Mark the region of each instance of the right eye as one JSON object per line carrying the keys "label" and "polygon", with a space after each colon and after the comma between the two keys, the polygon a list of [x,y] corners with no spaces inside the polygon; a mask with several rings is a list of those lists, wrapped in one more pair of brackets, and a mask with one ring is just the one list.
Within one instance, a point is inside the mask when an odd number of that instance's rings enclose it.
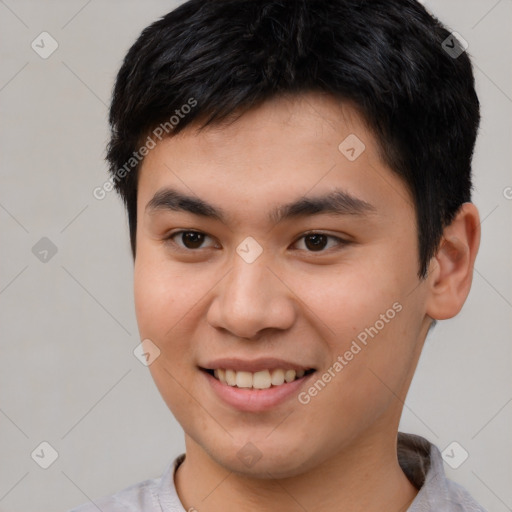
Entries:
{"label": "right eye", "polygon": [[[204,242],[205,238],[212,238],[207,235],[199,231],[185,230],[180,230],[174,232],[170,234],[164,239],[166,243],[170,243],[178,247],[179,250],[188,251],[193,251],[201,248],[201,244]],[[176,238],[181,244],[173,240]]]}

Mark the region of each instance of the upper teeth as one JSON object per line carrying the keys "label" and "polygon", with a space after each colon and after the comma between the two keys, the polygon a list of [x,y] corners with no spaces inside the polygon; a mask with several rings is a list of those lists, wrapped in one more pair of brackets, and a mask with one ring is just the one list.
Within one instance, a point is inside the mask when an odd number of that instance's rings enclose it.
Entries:
{"label": "upper teeth", "polygon": [[297,378],[301,377],[305,374],[305,370],[295,370],[291,369],[287,370],[280,369],[264,370],[252,373],[247,371],[237,371],[229,369],[219,369],[214,369],[214,376],[222,382],[231,386],[236,386],[242,388],[247,388],[266,389],[271,387],[271,385],[277,386],[287,382],[291,382]]}

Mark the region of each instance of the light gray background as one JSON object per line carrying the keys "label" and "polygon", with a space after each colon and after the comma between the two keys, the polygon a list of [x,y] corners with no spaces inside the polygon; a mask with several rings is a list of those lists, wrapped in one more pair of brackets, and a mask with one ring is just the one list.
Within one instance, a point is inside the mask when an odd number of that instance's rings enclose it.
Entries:
{"label": "light gray background", "polygon": [[[114,78],[124,54],[144,27],[179,4],[171,1],[50,1],[0,0],[1,68],[0,72],[1,166],[0,211],[1,230],[0,304],[1,334],[0,391],[0,511],[64,510],[161,473],[167,463],[184,449],[183,434],[155,388],[148,371],[132,354],[139,341],[132,296],[132,269],[125,212],[114,192],[101,201],[94,199],[91,191],[107,179],[104,150],[107,139],[107,106]],[[456,471],[445,464],[449,477],[465,486],[490,512],[512,510],[512,476],[511,291],[511,198],[512,97],[511,42],[512,2],[508,0],[428,0],[425,6],[469,42],[468,52],[473,56],[483,118],[474,161],[475,185],[474,201],[481,212],[483,234],[471,293],[460,315],[437,326],[427,342],[404,409],[400,430],[424,435],[442,450],[456,440],[470,455]],[[32,41],[46,30],[60,46],[46,61],[31,49]],[[45,471],[30,456],[43,440],[58,450],[58,459]],[[44,236],[55,244],[59,252],[45,263],[35,257],[31,248]]]}

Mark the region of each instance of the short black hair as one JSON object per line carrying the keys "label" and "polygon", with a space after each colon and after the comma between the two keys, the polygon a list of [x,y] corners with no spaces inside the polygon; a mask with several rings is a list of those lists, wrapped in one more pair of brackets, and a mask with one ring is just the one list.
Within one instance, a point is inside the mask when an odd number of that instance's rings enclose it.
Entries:
{"label": "short black hair", "polygon": [[272,98],[317,91],[332,95],[335,99],[352,103],[358,110],[376,138],[384,162],[404,181],[414,200],[418,236],[419,278],[426,278],[429,260],[436,254],[444,227],[450,224],[463,203],[471,201],[471,161],[480,119],[479,105],[470,58],[455,36],[416,0],[189,0],[144,29],[125,57],[115,83],[109,117],[111,136],[107,154],[112,182],[124,201],[128,212],[132,255],[136,258],[137,177],[141,159],[137,151],[155,133],[171,136],[193,123],[200,128],[234,118]]}

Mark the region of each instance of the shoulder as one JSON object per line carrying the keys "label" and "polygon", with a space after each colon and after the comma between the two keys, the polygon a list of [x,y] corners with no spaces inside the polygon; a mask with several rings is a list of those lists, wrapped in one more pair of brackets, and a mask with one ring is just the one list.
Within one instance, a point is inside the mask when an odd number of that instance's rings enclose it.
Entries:
{"label": "shoulder", "polygon": [[161,512],[163,504],[168,512],[184,512],[174,485],[174,474],[177,468],[184,460],[186,454],[183,453],[170,462],[160,477],[146,480],[128,487],[116,493],[109,496],[105,496],[77,507],[68,512],[109,512]]}
{"label": "shoulder", "polygon": [[424,438],[413,434],[398,433],[397,449],[399,462],[402,469],[411,482],[420,490],[407,512],[486,512],[463,486],[447,478],[441,453],[437,446]]}
{"label": "shoulder", "polygon": [[456,512],[488,512],[478,503],[477,503],[470,493],[461,485],[451,480],[446,479],[446,483],[447,491],[444,497],[446,501],[450,506],[449,510]]}
{"label": "shoulder", "polygon": [[130,486],[112,495],[102,497],[79,506],[67,512],[98,512],[98,508],[103,512],[126,512],[159,511],[160,509],[158,502],[157,490],[160,483],[161,478],[153,478]]}

